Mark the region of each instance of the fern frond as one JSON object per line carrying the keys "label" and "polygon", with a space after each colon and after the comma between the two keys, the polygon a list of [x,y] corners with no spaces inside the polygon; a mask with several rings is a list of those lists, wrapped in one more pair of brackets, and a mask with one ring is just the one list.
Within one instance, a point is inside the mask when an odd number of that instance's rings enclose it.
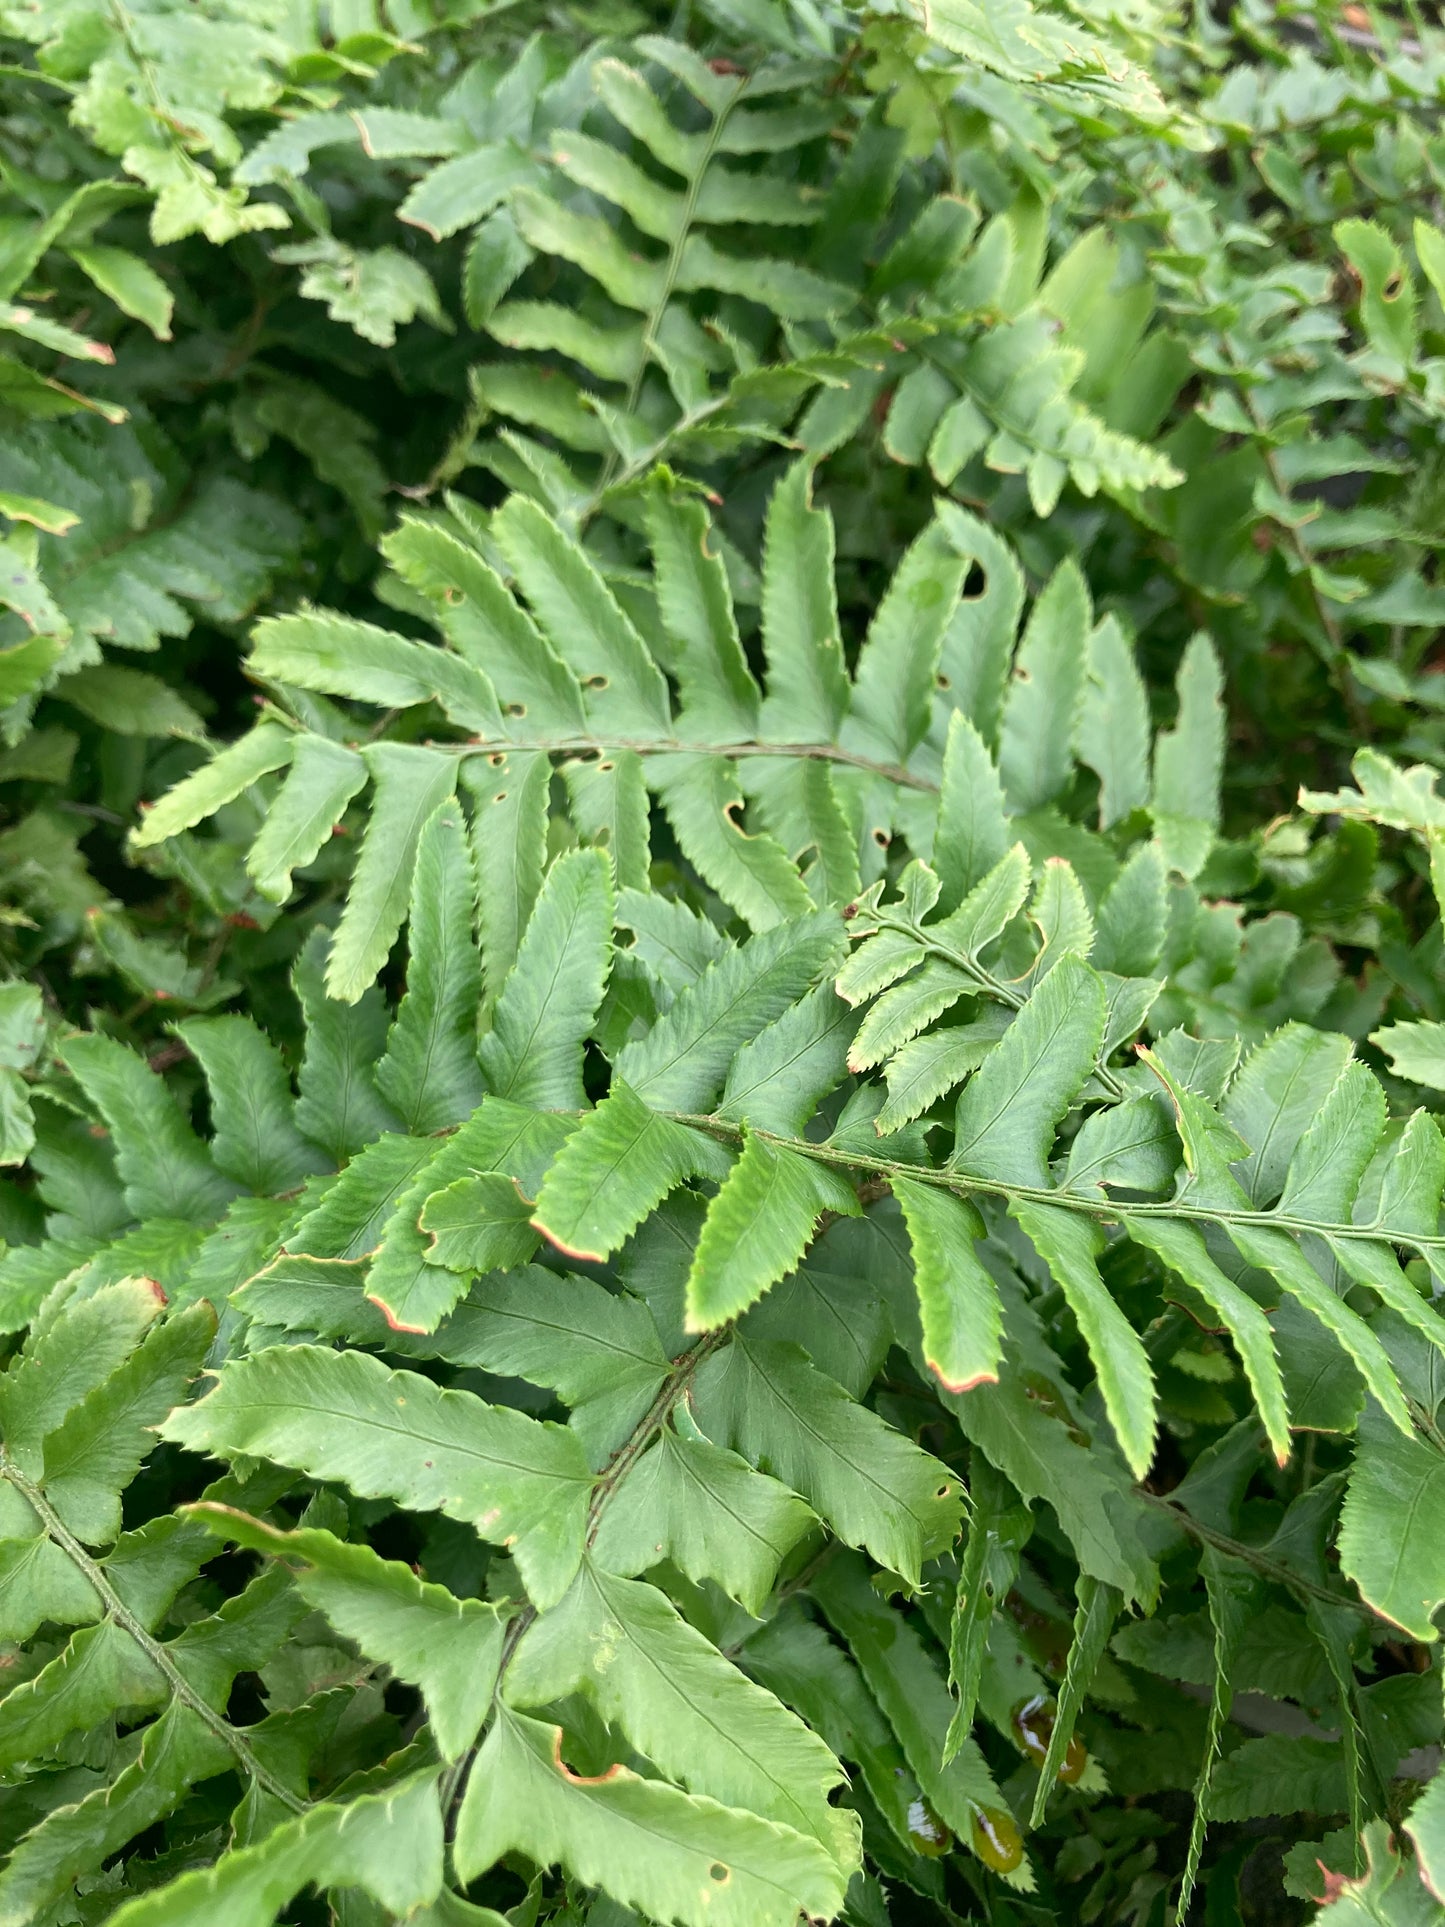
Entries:
{"label": "fern frond", "polygon": [[[678,631],[649,645],[586,548],[534,504],[514,497],[486,533],[487,551],[516,571],[512,590],[457,524],[405,520],[387,549],[394,568],[425,601],[446,641],[431,644],[319,611],[270,620],[258,628],[253,665],[276,680],[277,706],[244,738],[154,806],[132,840],[149,851],[285,768],[247,862],[258,887],[274,898],[326,838],[327,818],[364,790],[369,819],[327,973],[331,992],[353,999],[375,978],[403,920],[424,819],[459,788],[482,878],[483,969],[493,987],[515,954],[519,912],[537,891],[545,759],[558,759],[578,840],[606,850],[616,883],[642,887],[656,836],[649,801],[700,879],[756,931],[796,917],[817,898],[846,899],[879,874],[886,842],[901,828],[942,853],[950,898],[974,884],[983,856],[1006,849],[1008,810],[1036,855],[1078,850],[1045,819],[1088,756],[1100,761],[1099,728],[1084,697],[1091,616],[1078,574],[1063,570],[1037,599],[1015,652],[1006,603],[986,612],[961,594],[970,560],[985,555],[998,593],[1012,563],[947,502],[900,567],[848,676],[835,600],[830,516],[810,505],[808,468],[795,466],[774,492],[762,570],[764,688],[758,689],[739,647],[737,618],[703,510],[654,480],[648,514],[660,601]],[[417,727],[467,732],[463,740],[348,747],[311,727],[291,687],[412,713]],[[1193,874],[1213,838],[1213,816],[1180,814],[1172,734],[1162,739],[1151,803],[1163,857]],[[1211,659],[1202,640],[1186,663],[1187,729],[1219,739]],[[1075,927],[1087,909],[1060,871],[1049,871],[1035,917]],[[1213,812],[1212,762],[1192,755],[1199,797],[1188,809]],[[1108,630],[1117,675],[1134,675],[1127,640]],[[942,791],[946,834],[934,833],[926,799]],[[1094,877],[1113,870],[1112,854],[1097,843]],[[1103,813],[1116,821],[1112,772]],[[1052,956],[1076,940],[1058,928]],[[891,662],[905,660],[896,702]],[[998,769],[984,746],[997,733]]]}

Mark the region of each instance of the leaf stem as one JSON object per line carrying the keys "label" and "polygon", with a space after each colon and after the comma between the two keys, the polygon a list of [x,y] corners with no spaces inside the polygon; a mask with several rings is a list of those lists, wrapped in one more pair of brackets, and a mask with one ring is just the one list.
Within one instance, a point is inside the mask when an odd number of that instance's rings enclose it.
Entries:
{"label": "leaf stem", "polygon": [[[683,253],[692,229],[702,185],[718,147],[730,112],[744,92],[748,81],[744,76],[714,116],[695,171],[688,181],[675,232],[669,247],[659,297],[646,315],[636,363],[622,410],[628,418],[636,418],[641,388],[656,347],[657,335],[677,285]],[[615,445],[609,453],[596,493],[599,497],[606,491],[616,474],[620,452]]]}
{"label": "leaf stem", "polygon": [[[1259,1230],[1282,1230],[1299,1235],[1311,1234],[1336,1239],[1365,1240],[1408,1246],[1422,1252],[1445,1249],[1445,1237],[1379,1225],[1342,1224],[1304,1219],[1291,1214],[1190,1203],[1186,1198],[1157,1203],[1117,1203],[1059,1189],[1015,1184],[957,1171],[871,1155],[749,1126],[749,1135],[839,1169],[862,1172],[887,1180],[895,1174],[916,1182],[927,1183],[965,1195],[973,1193],[1052,1205],[1113,1224],[1122,1217],[1179,1219]],[[742,1142],[743,1125],[719,1116],[660,1111],[663,1116],[732,1144]]]}
{"label": "leaf stem", "polygon": [[[950,964],[964,973],[987,995],[1015,1010],[1022,1008],[1029,994],[996,977],[967,952],[958,950],[937,941],[936,933],[927,928],[889,915],[885,912],[879,919],[878,927],[904,931],[919,943],[924,953]],[[1091,1075],[1116,1099],[1122,1099],[1126,1094],[1124,1085],[1101,1057],[1096,1058]]]}
{"label": "leaf stem", "polygon": [[168,1651],[121,1599],[102,1567],[66,1527],[39,1487],[22,1474],[0,1447],[0,1476],[13,1485],[32,1507],[49,1537],[69,1556],[103,1601],[108,1617],[128,1634],[172,1689],[174,1696],[228,1749],[257,1784],[296,1815],[307,1810],[307,1804],[260,1763],[246,1738],[200,1695],[183,1674]]}
{"label": "leaf stem", "polygon": [[588,754],[603,755],[626,749],[641,755],[695,755],[737,760],[774,757],[830,762],[862,770],[908,788],[937,795],[940,784],[895,763],[880,762],[832,743],[746,742],[696,742],[663,738],[645,739],[577,735],[553,738],[508,738],[493,740],[474,738],[463,744],[427,743],[429,747],[465,756],[494,753],[539,752],[566,755]]}
{"label": "leaf stem", "polygon": [[[573,734],[562,736],[471,737],[464,742],[425,740],[426,748],[463,758],[493,754],[544,753],[551,755],[605,756],[625,749],[641,756],[705,756],[737,761],[752,758],[782,758],[823,761],[849,767],[923,793],[938,795],[940,782],[897,763],[879,761],[835,743],[821,742],[736,741],[724,742],[683,740],[669,737],[639,738],[614,735]],[[266,708],[266,717],[293,731],[304,731],[306,726],[285,707],[275,704]],[[392,710],[380,719],[363,740],[374,740],[401,711]]]}
{"label": "leaf stem", "polygon": [[[707,1333],[672,1362],[668,1374],[649,1407],[598,1477],[588,1512],[585,1545],[591,1549],[607,1503],[668,1418],[700,1364],[726,1339],[726,1329]],[[493,1707],[498,1701],[506,1671],[522,1639],[538,1617],[537,1609],[529,1604],[508,1624],[493,1694]],[[463,1794],[467,1778],[481,1741],[445,1771],[439,1784],[443,1813],[449,1813]]]}
{"label": "leaf stem", "polygon": [[1268,1578],[1304,1597],[1336,1607],[1344,1607],[1374,1621],[1380,1618],[1365,1602],[1317,1584],[1286,1564],[1272,1559],[1259,1549],[1203,1524],[1170,1499],[1136,1486],[1136,1496],[1165,1513],[1184,1531],[1201,1542],[1250,1566]]}

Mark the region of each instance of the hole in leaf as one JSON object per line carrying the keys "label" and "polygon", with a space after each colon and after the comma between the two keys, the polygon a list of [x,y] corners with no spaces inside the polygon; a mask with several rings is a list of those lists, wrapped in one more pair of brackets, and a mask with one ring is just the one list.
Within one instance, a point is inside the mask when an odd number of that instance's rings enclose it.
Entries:
{"label": "hole in leaf", "polygon": [[598,673],[582,678],[582,687],[600,690],[609,687],[609,678],[604,674]]}
{"label": "hole in leaf", "polygon": [[730,1869],[722,1863],[714,1862],[710,1869],[710,1876],[716,1883],[725,1884],[730,1880]]}
{"label": "hole in leaf", "polygon": [[504,713],[509,716],[518,717],[525,717],[527,713],[527,706],[523,703],[512,702],[504,705]]}
{"label": "hole in leaf", "polygon": [[887,848],[891,841],[891,836],[886,830],[880,827],[875,827],[872,832],[873,841],[881,848]]}
{"label": "hole in leaf", "polygon": [[494,805],[503,803],[506,799],[508,795],[507,791],[503,790],[496,793],[493,800]]}

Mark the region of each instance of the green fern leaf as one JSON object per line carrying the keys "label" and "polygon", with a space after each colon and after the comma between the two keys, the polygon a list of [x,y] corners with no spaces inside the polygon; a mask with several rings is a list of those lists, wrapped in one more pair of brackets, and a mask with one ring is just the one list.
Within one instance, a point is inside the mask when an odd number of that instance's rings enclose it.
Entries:
{"label": "green fern leaf", "polygon": [[460,1876],[470,1880],[510,1852],[521,1852],[540,1867],[561,1864],[580,1882],[601,1887],[618,1902],[689,1927],[790,1927],[800,1910],[826,1917],[840,1907],[845,1883],[833,1858],[815,1840],[761,1818],[635,1775],[619,1765],[597,1779],[574,1774],[562,1759],[563,1730],[503,1709],[478,1756],[459,1815],[454,1852]]}
{"label": "green fern leaf", "polygon": [[581,1078],[582,1045],[592,1025],[608,974],[614,901],[607,860],[598,852],[579,852],[560,859],[549,872],[523,936],[517,958],[493,1009],[491,1031],[481,1040],[480,1057],[489,1090],[501,1098],[556,1109],[580,1109],[584,1101]]}
{"label": "green fern leaf", "polygon": [[574,1134],[543,1181],[532,1222],[566,1255],[601,1262],[618,1249],[665,1195],[689,1177],[723,1178],[730,1164],[727,1152],[712,1140],[649,1109],[618,1075],[605,1099]]}
{"label": "green fern leaf", "polygon": [[843,737],[871,750],[883,760],[903,765],[927,732],[943,636],[953,616],[968,565],[951,540],[945,523],[934,523],[921,534],[903,556],[870,624],[855,671],[851,718]]}
{"label": "green fern leaf", "polygon": [[942,886],[940,902],[945,913],[956,908],[1007,854],[1009,843],[1003,791],[996,768],[976,728],[960,709],[950,716],[943,766],[935,839],[936,863]]}
{"label": "green fern leaf", "polygon": [[866,1571],[855,1558],[844,1555],[832,1561],[811,1589],[826,1616],[847,1642],[873,1694],[883,1708],[932,1809],[963,1843],[977,1847],[977,1822],[982,1812],[1004,1813],[1003,1801],[982,1754],[972,1739],[965,1742],[945,1767],[942,1762],[950,1705],[944,1682],[915,1631],[869,1586]]}
{"label": "green fern leaf", "polygon": [[676,667],[687,731],[726,741],[746,742],[757,736],[760,696],[740,644],[731,594],[721,558],[708,547],[711,531],[703,505],[686,499],[659,479],[650,487],[647,497],[647,530],[656,572],[658,603],[669,638],[677,652]]}
{"label": "green fern leaf", "polygon": [[702,877],[754,930],[765,931],[802,914],[812,905],[809,890],[782,844],[771,834],[743,829],[736,819],[743,809],[744,797],[731,766],[718,758],[679,754],[653,758],[649,774],[681,850]]}
{"label": "green fern leaf", "polygon": [[260,1841],[225,1853],[212,1867],[195,1870],[158,1889],[128,1901],[116,1912],[124,1927],[175,1927],[202,1912],[218,1913],[238,1927],[261,1927],[274,1919],[305,1886],[363,1890],[391,1915],[405,1917],[436,1898],[442,1888],[444,1842],[435,1771],[411,1775],[385,1791],[359,1795],[344,1803],[323,1803],[269,1831]]}
{"label": "green fern leaf", "polygon": [[373,782],[371,816],[355,869],[351,892],[332,941],[326,976],[327,994],[343,1002],[356,1003],[376,977],[399,933],[410,895],[414,861],[422,829],[433,814],[453,795],[457,771],[452,759],[409,745],[382,743],[363,751]]}
{"label": "green fern leaf", "polygon": [[1278,1463],[1285,1464],[1291,1452],[1287,1398],[1269,1322],[1255,1301],[1215,1264],[1198,1230],[1193,1225],[1129,1216],[1122,1221],[1133,1240],[1151,1250],[1196,1291],[1225,1324],[1239,1352]]}
{"label": "green fern leaf", "polygon": [[883,1566],[915,1582],[923,1560],[948,1546],[956,1528],[960,1499],[956,1482],[939,1464],[849,1398],[836,1382],[813,1367],[800,1346],[738,1336],[699,1367],[693,1379],[692,1406],[703,1433],[799,1492],[846,1543],[865,1546]]}
{"label": "green fern leaf", "polygon": [[[310,865],[341,823],[350,802],[367,785],[368,771],[365,761],[352,751],[321,736],[304,733],[296,737],[286,777],[246,858],[247,870],[262,897],[280,904],[291,895],[293,871]],[[154,811],[143,826],[147,833],[153,830]]]}
{"label": "green fern leaf", "polygon": [[999,752],[999,769],[1004,791],[1014,811],[1025,812],[1052,801],[1072,774],[1074,737],[1084,693],[1090,616],[1088,589],[1076,565],[1062,564],[1036,602],[1019,646],[1014,674],[1004,707]]}
{"label": "green fern leaf", "polygon": [[429,1241],[426,1262],[466,1275],[514,1269],[528,1262],[541,1241],[531,1224],[532,1201],[523,1196],[515,1180],[493,1171],[467,1176],[429,1194],[418,1218],[418,1228]]}
{"label": "green fern leaf", "polygon": [[365,1354],[299,1346],[273,1349],[232,1363],[202,1401],[171,1413],[161,1434],[191,1449],[221,1455],[263,1456],[322,1478],[342,1478],[362,1497],[389,1496],[416,1510],[437,1510],[502,1538],[515,1538],[515,1556],[527,1587],[539,1606],[555,1600],[565,1589],[580,1557],[588,1484],[582,1449],[574,1436],[458,1391],[441,1390],[416,1374],[392,1371]]}
{"label": "green fern leaf", "polygon": [[377,1088],[411,1133],[423,1134],[458,1122],[475,1108],[483,1092],[477,1057],[476,1014],[481,992],[481,968],[473,933],[475,895],[470,852],[459,806],[453,801],[443,804],[422,830],[417,847],[408,933],[409,953],[406,990],[376,1073]]}
{"label": "green fern leaf", "polygon": [[1143,1480],[1153,1458],[1157,1423],[1155,1386],[1145,1347],[1101,1279],[1096,1261],[1105,1244],[1100,1227],[1056,1207],[1015,1197],[1009,1210],[1046,1262],[1078,1324],[1097,1375],[1106,1413],[1135,1476]]}
{"label": "green fern leaf", "polygon": [[767,693],[762,712],[765,733],[776,741],[835,741],[851,697],[843,658],[834,584],[834,539],[831,515],[811,505],[811,468],[799,462],[778,485],[769,504],[763,571],[763,639],[768,671]]}
{"label": "green fern leaf", "polygon": [[552,1388],[572,1410],[571,1426],[595,1460],[603,1460],[646,1416],[669,1368],[648,1309],[635,1299],[614,1295],[579,1277],[563,1279],[534,1266],[518,1276],[478,1280],[435,1341],[442,1355],[453,1361]]}
{"label": "green fern leaf", "polygon": [[151,1280],[131,1278],[114,1283],[86,1298],[60,1304],[51,1317],[29,1335],[17,1358],[0,1378],[0,1408],[6,1452],[29,1476],[41,1477],[43,1440],[125,1363],[157,1317],[165,1300],[160,1290]]}
{"label": "green fern leaf", "polygon": [[576,677],[539,631],[481,555],[441,527],[407,515],[383,542],[383,553],[405,583],[426,597],[454,650],[493,679],[506,706],[507,732],[520,742],[549,731],[565,736],[585,733],[584,699]]}
{"label": "green fern leaf", "polygon": [[[811,1836],[837,1861],[842,1878],[857,1865],[857,1847],[844,1817],[828,1804],[828,1793],[844,1779],[841,1768],[822,1743],[775,1700],[734,1668],[655,1588],[608,1572],[586,1560],[566,1597],[534,1622],[522,1640],[507,1674],[506,1697],[513,1706],[545,1705],[577,1691],[591,1699],[604,1718],[665,1773],[690,1789]],[[588,1656],[604,1638],[611,1646],[610,1664],[597,1670]]]}
{"label": "green fern leaf", "polygon": [[915,1180],[894,1177],[890,1184],[904,1215],[912,1249],[924,1354],[930,1369],[951,1392],[966,1392],[981,1383],[997,1380],[1002,1348],[1002,1319],[996,1286],[977,1254],[976,1245],[983,1232],[982,1222],[971,1205],[945,1191]]}
{"label": "green fern leaf", "polygon": [[386,707],[406,707],[435,700],[460,728],[493,738],[504,733],[495,691],[483,670],[449,651],[412,640],[329,611],[317,610],[263,620],[252,633],[252,664],[257,673],[307,689],[349,697]]}
{"label": "green fern leaf", "polygon": [[843,1081],[847,1068],[846,1057],[855,1019],[830,987],[822,984],[739,1049],[732,1061],[716,1115],[748,1123],[757,1129],[787,1136],[801,1136],[821,1101]]}
{"label": "green fern leaf", "polygon": [[295,1104],[284,1062],[263,1034],[246,1017],[230,1016],[190,1019],[177,1026],[177,1034],[201,1063],[211,1096],[212,1123],[211,1156],[220,1171],[251,1192],[264,1196],[294,1190],[309,1175],[325,1167],[325,1159],[302,1135],[295,1121]]}
{"label": "green fern leaf", "polygon": [[1222,676],[1211,642],[1200,634],[1187,647],[1178,674],[1179,712],[1174,730],[1162,733],[1156,743],[1151,807],[1158,837],[1168,865],[1188,877],[1197,875],[1212,848],[1219,824],[1219,785],[1224,749],[1224,718],[1221,702]]}
{"label": "green fern leaf", "polygon": [[760,1614],[784,1558],[815,1523],[815,1514],[794,1492],[749,1467],[743,1459],[688,1433],[665,1428],[611,1497],[601,1518],[593,1555],[605,1570],[633,1578],[667,1558],[697,1583],[711,1579],[752,1614]]}
{"label": "green fern leaf", "polygon": [[1093,1066],[1104,1033],[1104,993],[1098,977],[1078,960],[1067,957],[1043,979],[997,1048],[966,1087],[958,1107],[951,1167],[986,1179],[1049,1189],[1047,1162],[1057,1124]]}
{"label": "green fern leaf", "polygon": [[202,1364],[215,1333],[215,1317],[209,1306],[198,1304],[161,1323],[103,1383],[94,1387],[42,1440],[44,1486],[48,1502],[63,1525],[86,1545],[105,1544],[120,1534],[122,1494],[154,1444],[151,1430],[181,1401]]}
{"label": "green fern leaf", "polygon": [[295,739],[277,724],[265,721],[220,752],[174,788],[162,800],[147,811],[143,822],[132,834],[132,847],[138,850],[150,847],[198,824],[243,793],[265,775],[290,763]]}
{"label": "green fern leaf", "polygon": [[737,1053],[789,1010],[834,960],[841,938],[841,926],[835,916],[807,916],[759,934],[737,949],[724,952],[643,1038],[629,1043],[617,1058],[616,1072],[644,1102],[660,1110],[700,1112],[712,1103]]}
{"label": "green fern leaf", "polygon": [[752,1132],[745,1131],[742,1155],[732,1167],[710,1207],[699,1238],[686,1286],[688,1330],[709,1331],[737,1316],[799,1262],[823,1213],[853,1216],[861,1210],[854,1189],[841,1176]]}
{"label": "green fern leaf", "polygon": [[1080,759],[1096,772],[1100,782],[1099,823],[1105,830],[1148,803],[1149,701],[1127,637],[1115,616],[1108,616],[1096,625],[1088,639],[1087,675],[1076,730],[1076,745]]}
{"label": "green fern leaf", "polygon": [[133,1053],[109,1037],[93,1034],[71,1036],[61,1047],[63,1058],[104,1120],[114,1144],[117,1165],[131,1210],[138,1219],[165,1217],[207,1222],[218,1216],[239,1188],[216,1169],[204,1145],[193,1131],[162,1081]]}
{"label": "green fern leaf", "polygon": [[340,1165],[379,1134],[400,1129],[400,1121],[375,1089],[375,1066],[383,1051],[387,1030],[386,1010],[378,990],[368,989],[353,1003],[338,1002],[327,995],[324,983],[326,939],[320,931],[313,933],[298,958],[293,981],[306,1023],[305,1048],[297,1080],[296,1125],[301,1132]]}
{"label": "green fern leaf", "polygon": [[603,727],[616,730],[621,736],[666,734],[671,720],[666,685],[638,634],[582,549],[535,505],[515,495],[493,519],[491,533],[506,556],[553,649],[571,667],[586,691],[589,711]]}

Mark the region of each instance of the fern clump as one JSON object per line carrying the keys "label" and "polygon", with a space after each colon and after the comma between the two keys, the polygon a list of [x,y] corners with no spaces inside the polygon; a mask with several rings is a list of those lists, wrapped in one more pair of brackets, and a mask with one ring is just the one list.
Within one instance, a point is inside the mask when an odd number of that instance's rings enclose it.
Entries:
{"label": "fern clump", "polygon": [[1441,1688],[1445,1025],[1436,507],[1445,249],[1433,217],[1438,33],[1429,25],[1009,4],[586,11],[215,5],[0,8],[0,518],[0,1164],[0,1927],[311,1927],[700,1927],[1445,1922]]}

